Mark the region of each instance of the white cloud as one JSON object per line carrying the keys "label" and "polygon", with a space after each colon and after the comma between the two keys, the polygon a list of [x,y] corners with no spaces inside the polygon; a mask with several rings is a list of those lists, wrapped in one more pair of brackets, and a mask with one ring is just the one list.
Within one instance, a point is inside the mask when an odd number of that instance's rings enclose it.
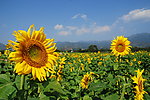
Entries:
{"label": "white cloud", "polygon": [[[112,33],[124,34],[123,33],[135,32],[134,31],[135,28],[136,30],[136,26],[137,22],[140,23],[142,21],[150,21],[150,9],[144,10],[146,9],[136,9],[131,11],[127,14],[122,16],[115,21],[110,25],[98,25],[97,22],[93,21],[87,18],[87,15],[83,14],[77,14],[72,17],[72,19],[81,18],[85,20],[88,19],[86,23],[81,23],[81,24],[77,26],[71,25],[73,26],[65,26],[57,24],[54,28],[58,30],[58,34],[61,35],[62,35],[66,36],[71,34],[76,35],[80,35],[87,34],[88,36],[89,32],[91,34],[104,34],[102,33],[109,35],[107,34],[114,36],[112,35],[116,35]],[[130,28],[132,27],[132,32]],[[124,23],[124,22],[128,22],[129,23]],[[144,24],[143,22],[142,25]]]}
{"label": "white cloud", "polygon": [[107,25],[103,26],[98,26],[95,21],[94,23],[84,26],[62,26],[57,24],[55,27],[55,30],[56,28],[58,30],[58,34],[61,35],[68,36],[66,35],[73,34],[80,35],[90,33],[90,34],[101,33],[109,32],[111,29],[110,27],[112,27]]}
{"label": "white cloud", "polygon": [[145,10],[147,9],[137,9],[132,11],[131,11],[126,15],[122,16],[121,19],[125,21],[139,20],[149,20],[150,22],[150,10],[149,9]]}
{"label": "white cloud", "polygon": [[62,31],[58,32],[59,35],[63,35],[66,36],[70,33],[67,31]]}
{"label": "white cloud", "polygon": [[75,19],[79,16],[81,15],[79,14],[77,14],[73,16],[72,19]]}
{"label": "white cloud", "polygon": [[85,27],[81,27],[81,28],[76,29],[76,33],[79,35],[86,33],[89,33],[90,31],[90,29]]}
{"label": "white cloud", "polygon": [[82,19],[86,20],[87,19],[87,15],[83,14],[81,16]]}
{"label": "white cloud", "polygon": [[59,30],[63,29],[63,25],[59,24],[55,25],[54,28],[55,30]]}
{"label": "white cloud", "polygon": [[81,18],[85,20],[87,20],[87,15],[85,14],[77,14],[73,16],[72,19]]}
{"label": "white cloud", "polygon": [[74,30],[78,29],[77,28],[76,26],[66,26],[67,29],[71,31]]}
{"label": "white cloud", "polygon": [[74,34],[80,35],[89,33],[93,34],[98,33],[96,34],[108,32],[111,30],[110,26],[104,25],[106,26],[101,26],[93,25],[95,26],[90,25],[88,26],[86,26],[82,27],[84,26],[79,27],[75,26],[67,26],[65,27],[64,25],[63,31],[58,32],[59,35],[68,35],[73,33]]}
{"label": "white cloud", "polygon": [[93,33],[99,33],[106,32],[110,31],[110,26],[106,26],[108,25],[104,26],[95,26],[93,29]]}

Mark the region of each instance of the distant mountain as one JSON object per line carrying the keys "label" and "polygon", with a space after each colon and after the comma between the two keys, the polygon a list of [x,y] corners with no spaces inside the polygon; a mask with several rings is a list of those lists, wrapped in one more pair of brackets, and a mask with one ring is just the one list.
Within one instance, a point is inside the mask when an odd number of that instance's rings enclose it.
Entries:
{"label": "distant mountain", "polygon": [[[106,40],[108,41],[87,41],[71,42],[56,42],[56,45],[59,50],[63,50],[78,49],[86,49],[91,45],[97,45],[98,49],[101,49],[110,48],[111,40]],[[150,33],[138,33],[140,34],[135,34],[128,37],[128,38],[131,42],[131,45],[134,47],[139,47],[143,48],[146,47],[150,47]],[[5,50],[5,45],[2,43],[0,43],[0,50]]]}
{"label": "distant mountain", "polygon": [[6,46],[2,43],[0,43],[0,50],[5,50],[6,48]]}
{"label": "distant mountain", "polygon": [[150,47],[150,33],[140,33],[132,35],[131,36],[127,38],[131,41],[131,45],[134,47],[140,47],[142,48],[146,47]]}
{"label": "distant mountain", "polygon": [[[103,49],[108,48],[110,48],[111,40],[106,40],[108,41],[88,41],[72,42],[55,42],[57,43],[56,45],[59,50],[65,50],[76,49],[80,49],[78,48],[82,49],[86,49],[90,46],[88,45],[97,45],[98,49],[102,49],[103,47]],[[140,34],[135,34],[128,37],[129,41],[131,41],[131,45],[134,47],[139,47],[143,48],[146,47],[150,47],[150,33],[138,33]]]}
{"label": "distant mountain", "polygon": [[95,46],[96,44],[99,49],[104,48],[109,48],[110,47],[110,43],[112,42],[108,41],[83,41],[85,42],[79,41],[81,42],[57,42],[56,46],[57,46],[59,50],[64,50],[77,49],[86,49],[90,46],[88,45],[93,45],[94,44]]}

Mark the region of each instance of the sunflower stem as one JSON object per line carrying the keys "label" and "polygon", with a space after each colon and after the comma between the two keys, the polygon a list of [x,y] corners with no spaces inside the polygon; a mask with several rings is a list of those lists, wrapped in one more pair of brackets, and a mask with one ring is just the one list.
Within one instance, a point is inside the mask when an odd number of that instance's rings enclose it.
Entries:
{"label": "sunflower stem", "polygon": [[121,62],[121,58],[122,59],[120,55],[119,56],[119,66]]}
{"label": "sunflower stem", "polygon": [[123,88],[121,95],[120,100],[123,100],[124,97],[126,84],[125,85],[124,83]]}
{"label": "sunflower stem", "polygon": [[38,83],[38,93],[42,92],[41,91],[40,83]]}
{"label": "sunflower stem", "polygon": [[21,79],[20,86],[20,90],[23,90],[24,88],[25,76],[23,75],[21,75]]}

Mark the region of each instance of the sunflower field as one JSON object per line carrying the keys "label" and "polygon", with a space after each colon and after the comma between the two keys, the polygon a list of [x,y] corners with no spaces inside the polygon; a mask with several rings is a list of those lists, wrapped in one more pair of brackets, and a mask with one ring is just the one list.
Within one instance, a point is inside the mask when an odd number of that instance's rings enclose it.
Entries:
{"label": "sunflower field", "polygon": [[[150,100],[150,80],[149,82],[150,76],[150,52],[139,51],[139,52],[132,53],[123,57],[117,57],[109,53],[99,53],[101,52],[95,53],[59,53],[59,57],[58,62],[56,69],[56,73],[48,77],[46,81],[41,82],[37,80],[32,80],[30,74],[24,76],[25,80],[22,89],[20,88],[22,76],[14,73],[14,62],[12,62],[7,59],[7,55],[2,54],[0,58],[0,85],[0,99],[7,99],[11,100],[16,99],[21,100],[25,99],[32,100],[47,100],[51,99],[56,100],[54,99],[63,100],[100,100],[133,100],[135,95],[134,90],[135,84],[131,77],[138,75],[134,70],[140,69],[144,69],[143,76],[146,80],[143,85],[144,89],[147,93],[145,93],[143,98],[146,100]],[[84,83],[81,81],[88,72],[90,79],[85,79],[87,87],[84,87]]]}
{"label": "sunflower field", "polygon": [[6,50],[3,55],[0,51],[0,100],[134,100],[150,100],[150,52],[145,51],[131,52],[130,41],[123,36],[119,36],[112,41],[111,47],[112,53],[101,53],[100,51],[96,52],[79,53],[75,52],[71,53],[67,52],[55,52],[56,48],[54,41],[54,39],[46,39],[46,36],[43,31],[45,29],[41,27],[39,31],[35,30],[34,25],[31,25],[27,32],[22,30],[16,31],[12,34],[16,37],[16,41],[9,40],[6,48],[12,48],[12,51]]}

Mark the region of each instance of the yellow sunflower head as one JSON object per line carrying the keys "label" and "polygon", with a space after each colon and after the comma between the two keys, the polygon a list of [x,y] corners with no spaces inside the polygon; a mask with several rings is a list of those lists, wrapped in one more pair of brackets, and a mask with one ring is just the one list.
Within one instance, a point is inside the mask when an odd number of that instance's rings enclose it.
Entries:
{"label": "yellow sunflower head", "polygon": [[43,27],[38,30],[39,31],[35,30],[35,29],[34,25],[31,25],[28,30],[27,32],[23,30],[14,31],[13,35],[16,37],[16,42],[14,41],[8,40],[8,41],[11,45],[11,46],[14,50],[14,52],[11,52],[9,56],[10,60],[17,62],[14,69],[16,73],[21,74],[27,74],[32,73],[33,79],[39,78],[38,79],[39,81],[43,81],[46,80],[47,72],[54,73],[55,73],[54,69],[54,65],[56,64],[57,55],[54,51],[56,50],[55,43],[53,43],[54,39],[46,39],[46,35],[44,33],[44,29]]}
{"label": "yellow sunflower head", "polygon": [[134,88],[136,89],[135,92],[136,93],[135,100],[143,100],[143,94],[148,93],[142,89],[144,89],[143,84],[143,82],[147,79],[143,79],[142,74],[144,72],[144,68],[141,72],[139,69],[136,71],[134,72],[137,72],[137,76],[132,77],[132,79],[134,82],[132,83],[136,83],[136,86]]}
{"label": "yellow sunflower head", "polygon": [[113,54],[117,56],[120,56],[118,55],[122,56],[128,54],[130,53],[128,52],[132,49],[130,49],[131,45],[130,47],[130,41],[128,41],[128,39],[123,36],[117,36],[117,38],[113,40],[112,41],[111,46],[110,50],[111,49]]}
{"label": "yellow sunflower head", "polygon": [[80,83],[82,88],[85,89],[83,88],[87,89],[88,87],[89,82],[93,81],[92,80],[92,78],[91,74],[86,73],[88,74],[84,75]]}
{"label": "yellow sunflower head", "polygon": [[7,57],[11,52],[10,50],[5,50],[4,53]]}

